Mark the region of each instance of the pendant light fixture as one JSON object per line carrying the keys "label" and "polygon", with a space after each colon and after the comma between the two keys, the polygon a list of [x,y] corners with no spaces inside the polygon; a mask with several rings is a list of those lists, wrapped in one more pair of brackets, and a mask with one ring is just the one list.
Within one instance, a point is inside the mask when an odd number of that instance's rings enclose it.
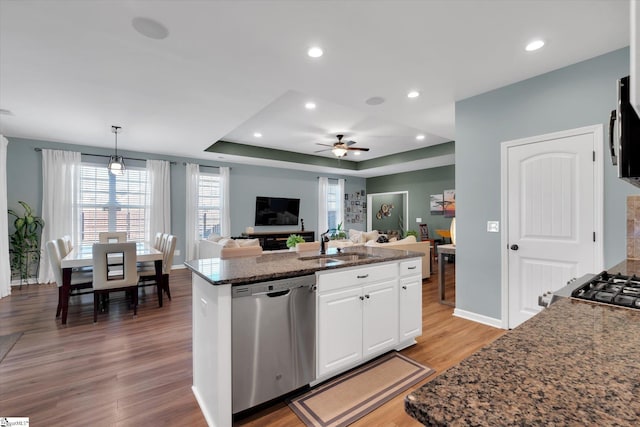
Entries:
{"label": "pendant light fixture", "polygon": [[114,155],[110,156],[108,167],[110,173],[114,175],[119,176],[123,175],[125,170],[125,166],[123,157],[118,155],[117,148],[117,134],[121,131],[121,127],[112,125],[111,129],[115,136],[115,151]]}

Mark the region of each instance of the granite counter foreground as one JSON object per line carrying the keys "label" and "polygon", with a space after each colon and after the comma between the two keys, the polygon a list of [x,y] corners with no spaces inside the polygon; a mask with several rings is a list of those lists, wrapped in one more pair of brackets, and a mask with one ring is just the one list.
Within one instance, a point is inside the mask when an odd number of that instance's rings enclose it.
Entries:
{"label": "granite counter foreground", "polygon": [[[418,252],[370,247],[359,247],[355,248],[344,248],[339,252],[335,249],[328,250],[326,256],[321,258],[314,252],[272,251],[263,252],[262,256],[226,259],[215,258],[209,259],[192,260],[184,263],[187,267],[213,285],[230,284],[246,284],[313,274],[317,271],[364,265],[410,258],[422,257],[424,253]],[[357,257],[362,254],[362,258]]]}
{"label": "granite counter foreground", "polygon": [[406,412],[425,425],[438,426],[486,425],[491,426],[531,425],[571,425],[628,426],[640,424],[640,312],[634,310],[587,303],[564,298],[404,398]]}

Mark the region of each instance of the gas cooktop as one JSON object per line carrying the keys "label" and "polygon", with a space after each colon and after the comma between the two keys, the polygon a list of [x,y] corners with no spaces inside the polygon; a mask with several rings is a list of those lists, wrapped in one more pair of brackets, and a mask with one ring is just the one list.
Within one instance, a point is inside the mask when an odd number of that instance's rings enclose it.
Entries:
{"label": "gas cooktop", "polygon": [[571,296],[575,298],[626,307],[629,308],[640,309],[640,277],[635,275],[629,276],[618,274],[611,274],[604,271],[572,291]]}

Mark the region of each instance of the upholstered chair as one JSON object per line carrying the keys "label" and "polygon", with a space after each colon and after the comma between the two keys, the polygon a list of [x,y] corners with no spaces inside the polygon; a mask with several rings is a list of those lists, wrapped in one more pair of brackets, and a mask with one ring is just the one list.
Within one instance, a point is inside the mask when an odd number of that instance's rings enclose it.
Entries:
{"label": "upholstered chair", "polygon": [[127,232],[99,232],[99,243],[123,243],[127,241]]}
{"label": "upholstered chair", "polygon": [[163,234],[161,240],[160,250],[163,252],[162,273],[162,283],[159,284],[155,283],[155,267],[153,263],[146,263],[138,268],[141,281],[145,283],[140,285],[145,287],[154,284],[159,285],[165,292],[170,300],[171,296],[169,282],[169,276],[171,272],[174,254],[177,242],[177,237],[173,235]]}
{"label": "upholstered chair", "polygon": [[[49,258],[50,264],[54,274],[58,289],[58,303],[56,311],[56,317],[60,316],[62,306],[63,296],[62,288],[63,284],[63,277],[61,263],[62,257],[58,249],[59,245],[57,240],[50,240],[45,244],[47,255]],[[92,286],[93,275],[89,272],[72,272],[71,279],[70,291],[77,291],[83,289],[90,289]]]}
{"label": "upholstered chair", "polygon": [[[111,292],[116,291],[128,291],[131,296],[134,313],[134,317],[137,313],[137,307],[138,297],[137,286],[139,278],[137,273],[136,252],[136,242],[129,242],[127,243],[108,243],[104,244],[98,243],[93,245],[93,278],[94,300],[94,323],[97,322],[99,299],[100,295],[107,295]],[[122,258],[123,268],[119,275],[113,276],[109,271],[109,261],[108,259],[110,255]]]}

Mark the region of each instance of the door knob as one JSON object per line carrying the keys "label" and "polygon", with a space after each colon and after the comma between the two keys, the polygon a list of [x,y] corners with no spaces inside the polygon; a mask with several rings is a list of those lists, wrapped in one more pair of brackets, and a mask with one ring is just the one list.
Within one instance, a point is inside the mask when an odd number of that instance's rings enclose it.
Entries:
{"label": "door knob", "polygon": [[514,244],[510,246],[510,249],[516,251],[520,248],[519,247],[517,244]]}

